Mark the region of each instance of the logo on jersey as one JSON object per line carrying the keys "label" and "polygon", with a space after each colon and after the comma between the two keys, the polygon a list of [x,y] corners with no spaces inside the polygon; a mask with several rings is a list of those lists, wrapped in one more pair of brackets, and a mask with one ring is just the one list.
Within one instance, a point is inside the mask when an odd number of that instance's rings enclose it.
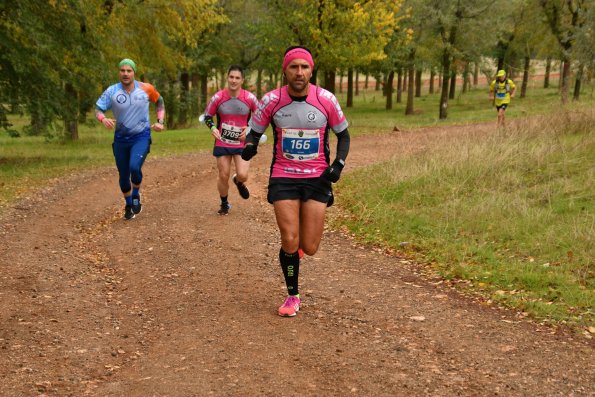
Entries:
{"label": "logo on jersey", "polygon": [[127,100],[127,99],[126,95],[122,94],[118,94],[116,97],[116,99],[117,103],[122,104],[126,102]]}
{"label": "logo on jersey", "polygon": [[312,122],[316,120],[316,113],[312,111],[310,111],[309,113],[308,111],[307,117],[308,121]]}
{"label": "logo on jersey", "polygon": [[299,138],[300,137],[303,137],[304,133],[304,131],[300,130],[298,133]]}
{"label": "logo on jersey", "polygon": [[258,108],[262,110],[272,101],[279,99],[279,97],[273,93],[271,92],[270,92],[262,98],[260,104],[259,102]]}

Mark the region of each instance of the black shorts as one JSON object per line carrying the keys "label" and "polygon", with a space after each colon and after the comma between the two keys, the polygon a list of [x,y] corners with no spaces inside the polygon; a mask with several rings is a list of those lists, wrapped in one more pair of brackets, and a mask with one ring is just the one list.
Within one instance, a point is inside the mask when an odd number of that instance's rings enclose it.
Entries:
{"label": "black shorts", "polygon": [[509,104],[502,104],[498,106],[496,106],[497,111],[499,111],[501,109],[506,110],[508,105]]}
{"label": "black shorts", "polygon": [[269,203],[280,200],[293,200],[298,199],[302,201],[306,201],[310,199],[324,203],[329,207],[333,204],[334,199],[331,182],[321,177],[315,178],[270,178],[269,182],[267,199]]}
{"label": "black shorts", "polygon": [[243,150],[243,148],[234,148],[224,147],[214,146],[213,150],[213,154],[215,157],[219,157],[229,155],[241,155]]}

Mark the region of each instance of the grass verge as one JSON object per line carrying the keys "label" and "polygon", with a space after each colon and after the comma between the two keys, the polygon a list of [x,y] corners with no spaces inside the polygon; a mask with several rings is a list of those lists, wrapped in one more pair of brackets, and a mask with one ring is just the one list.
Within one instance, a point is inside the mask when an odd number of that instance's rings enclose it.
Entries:
{"label": "grass verge", "polygon": [[595,235],[595,189],[594,185],[595,143],[594,134],[595,112],[592,108],[581,113],[562,112],[542,118],[527,119],[513,128],[503,129],[489,136],[469,135],[453,140],[434,142],[422,152],[406,154],[390,161],[353,172],[345,177],[338,189],[341,202],[350,215],[336,220],[365,241],[404,251],[428,263],[444,278],[469,280],[472,286],[493,301],[515,307],[529,313],[538,319],[569,323],[584,329],[593,326],[595,263],[593,240]]}

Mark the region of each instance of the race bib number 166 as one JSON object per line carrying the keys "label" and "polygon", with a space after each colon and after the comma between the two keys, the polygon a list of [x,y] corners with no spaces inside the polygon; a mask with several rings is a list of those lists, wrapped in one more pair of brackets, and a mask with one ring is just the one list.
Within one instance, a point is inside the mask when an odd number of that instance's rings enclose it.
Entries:
{"label": "race bib number 166", "polygon": [[319,156],[320,136],[319,129],[282,129],[282,149],[283,157],[288,159],[302,161],[315,159]]}

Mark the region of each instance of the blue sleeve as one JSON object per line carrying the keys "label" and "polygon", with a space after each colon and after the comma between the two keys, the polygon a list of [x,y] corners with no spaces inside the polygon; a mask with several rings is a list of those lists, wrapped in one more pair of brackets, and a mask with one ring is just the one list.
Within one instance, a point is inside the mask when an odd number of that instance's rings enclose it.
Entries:
{"label": "blue sleeve", "polygon": [[96,103],[96,107],[100,109],[100,110],[104,112],[110,109],[111,107],[111,100],[113,93],[115,89],[115,86],[111,86],[103,92],[103,93],[99,98]]}

